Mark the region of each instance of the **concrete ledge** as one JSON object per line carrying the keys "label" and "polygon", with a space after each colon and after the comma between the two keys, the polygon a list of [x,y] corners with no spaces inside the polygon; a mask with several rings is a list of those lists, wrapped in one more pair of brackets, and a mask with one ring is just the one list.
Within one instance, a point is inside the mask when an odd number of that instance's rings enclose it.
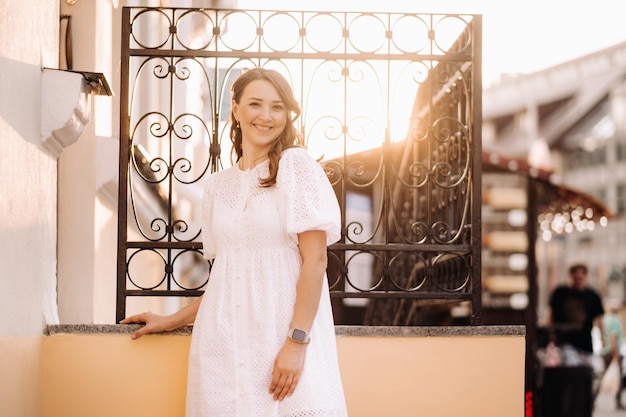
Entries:
{"label": "concrete ledge", "polygon": [[519,326],[335,326],[336,336],[377,336],[400,337],[402,336],[415,337],[476,336],[525,336],[525,326],[517,325]]}
{"label": "concrete ledge", "polygon": [[[44,335],[48,336],[53,335],[65,334],[78,335],[98,335],[131,334],[143,326],[139,324],[96,324],[92,325],[84,324],[62,324],[60,325],[47,325],[44,329]],[[192,330],[192,326],[186,326],[170,332],[163,332],[162,335],[190,335]]]}
{"label": "concrete ledge", "polygon": [[[364,337],[368,336],[409,337],[482,336],[525,336],[525,326],[518,325],[500,326],[421,326],[417,327],[399,326],[341,326],[335,326],[336,336]],[[99,325],[47,325],[44,330],[44,335],[67,334],[131,334],[142,326],[137,324],[125,325],[114,324]],[[168,335],[191,335],[192,326],[186,326],[173,331],[164,333]]]}

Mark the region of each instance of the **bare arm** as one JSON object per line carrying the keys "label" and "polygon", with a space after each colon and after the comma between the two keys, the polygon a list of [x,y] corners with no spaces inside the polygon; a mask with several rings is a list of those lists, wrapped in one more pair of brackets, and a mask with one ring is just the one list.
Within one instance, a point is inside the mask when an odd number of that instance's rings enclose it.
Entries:
{"label": "bare arm", "polygon": [[618,344],[617,339],[617,334],[613,332],[610,336],[610,343],[613,359],[619,360],[620,353]]}
{"label": "bare arm", "polygon": [[303,261],[301,273],[297,286],[296,300],[294,310],[291,326],[308,331],[309,332],[311,328],[319,306],[321,291],[327,265],[327,258],[326,235],[324,231],[308,231],[298,235],[299,239],[299,247]]}
{"label": "bare arm", "polygon": [[134,340],[146,334],[174,330],[180,327],[194,323],[202,297],[199,298],[171,315],[165,316],[155,314],[150,312],[146,312],[128,317],[121,321],[120,324],[139,323],[146,323],[130,337]]}
{"label": "bare arm", "polygon": [[593,324],[599,328],[600,332],[600,339],[602,342],[603,347],[606,343],[606,338],[607,334],[604,319],[605,318],[601,315],[594,319],[594,323]]}
{"label": "bare arm", "polygon": [[[291,325],[292,326],[309,332],[318,310],[325,271],[327,266],[326,241],[326,234],[322,231],[309,231],[298,234],[300,253],[303,261],[300,276],[298,280],[295,305]],[[294,342],[286,337],[285,343],[275,361],[269,392],[273,395],[275,400],[281,400],[293,393],[296,387],[304,365],[304,358],[307,345]]]}

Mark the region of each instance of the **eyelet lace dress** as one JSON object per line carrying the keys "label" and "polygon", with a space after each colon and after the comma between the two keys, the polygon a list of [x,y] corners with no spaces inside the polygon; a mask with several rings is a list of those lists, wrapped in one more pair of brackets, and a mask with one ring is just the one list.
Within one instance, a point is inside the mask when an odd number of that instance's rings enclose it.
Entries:
{"label": "eyelet lace dress", "polygon": [[310,157],[304,148],[292,148],[282,152],[276,185],[268,188],[259,187],[259,179],[268,176],[268,161],[242,172],[237,166],[210,175],[205,193],[202,220],[204,256],[215,261],[194,325],[189,358],[186,417],[347,417],[343,390],[337,361],[336,342],[327,280],[324,281],[319,308],[310,333],[311,341],[307,347],[303,372],[293,395],[280,402],[274,401],[269,389],[274,360],[286,339],[293,313],[301,262],[296,234],[310,230],[326,231],[328,245],[340,239],[340,215],[336,197],[320,165]]}

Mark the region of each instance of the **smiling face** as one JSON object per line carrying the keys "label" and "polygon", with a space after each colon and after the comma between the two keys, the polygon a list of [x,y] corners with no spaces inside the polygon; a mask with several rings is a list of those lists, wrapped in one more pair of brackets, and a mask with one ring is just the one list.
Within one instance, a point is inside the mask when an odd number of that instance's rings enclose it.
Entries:
{"label": "smiling face", "polygon": [[238,102],[233,101],[232,106],[233,115],[240,125],[242,136],[242,146],[245,155],[257,157],[262,154],[266,154],[272,145],[283,131],[287,122],[287,112],[284,104],[276,88],[268,80],[258,79],[249,83],[244,89]]}

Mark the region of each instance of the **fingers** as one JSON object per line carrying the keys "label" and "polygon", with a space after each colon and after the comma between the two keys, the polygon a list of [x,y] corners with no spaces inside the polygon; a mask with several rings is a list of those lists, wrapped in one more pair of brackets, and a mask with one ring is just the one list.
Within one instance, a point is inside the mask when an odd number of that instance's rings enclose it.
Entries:
{"label": "fingers", "polygon": [[281,401],[287,396],[292,395],[296,388],[304,366],[305,351],[306,345],[291,343],[286,342],[278,353],[274,363],[270,385],[269,392],[273,396],[274,400]]}
{"label": "fingers", "polygon": [[134,340],[138,339],[139,338],[148,332],[146,329],[147,326],[144,326],[142,327],[131,335],[131,339]]}
{"label": "fingers", "polygon": [[270,384],[269,393],[272,394],[276,391],[279,384],[281,378],[281,374],[275,370],[274,370]]}
{"label": "fingers", "polygon": [[293,381],[293,377],[286,374],[282,374],[274,385],[274,389],[270,389],[270,393],[273,394],[273,399],[276,401],[282,401],[285,397],[289,391]]}
{"label": "fingers", "polygon": [[273,399],[277,401],[281,401],[285,398],[292,395],[296,388],[297,384],[299,380],[299,373],[280,372],[274,372],[272,380],[270,386],[270,394],[273,394]]}
{"label": "fingers", "polygon": [[145,313],[140,313],[142,314],[137,314],[126,318],[120,321],[120,324],[141,323],[145,323],[146,321],[145,317]]}
{"label": "fingers", "polygon": [[[145,323],[148,323],[147,315],[145,312],[140,314],[134,315],[126,318],[120,321],[120,324]],[[135,340],[148,333],[148,329],[146,329],[147,325],[142,327],[136,331],[131,335],[131,340]]]}
{"label": "fingers", "polygon": [[289,397],[292,395],[296,388],[299,380],[299,373],[292,378],[292,381],[289,388],[286,393],[285,397]]}
{"label": "fingers", "polygon": [[274,399],[278,401],[282,401],[290,390],[293,383],[293,376],[287,376],[283,379],[285,379],[285,383],[283,384],[282,388],[279,392],[275,392],[274,395]]}

